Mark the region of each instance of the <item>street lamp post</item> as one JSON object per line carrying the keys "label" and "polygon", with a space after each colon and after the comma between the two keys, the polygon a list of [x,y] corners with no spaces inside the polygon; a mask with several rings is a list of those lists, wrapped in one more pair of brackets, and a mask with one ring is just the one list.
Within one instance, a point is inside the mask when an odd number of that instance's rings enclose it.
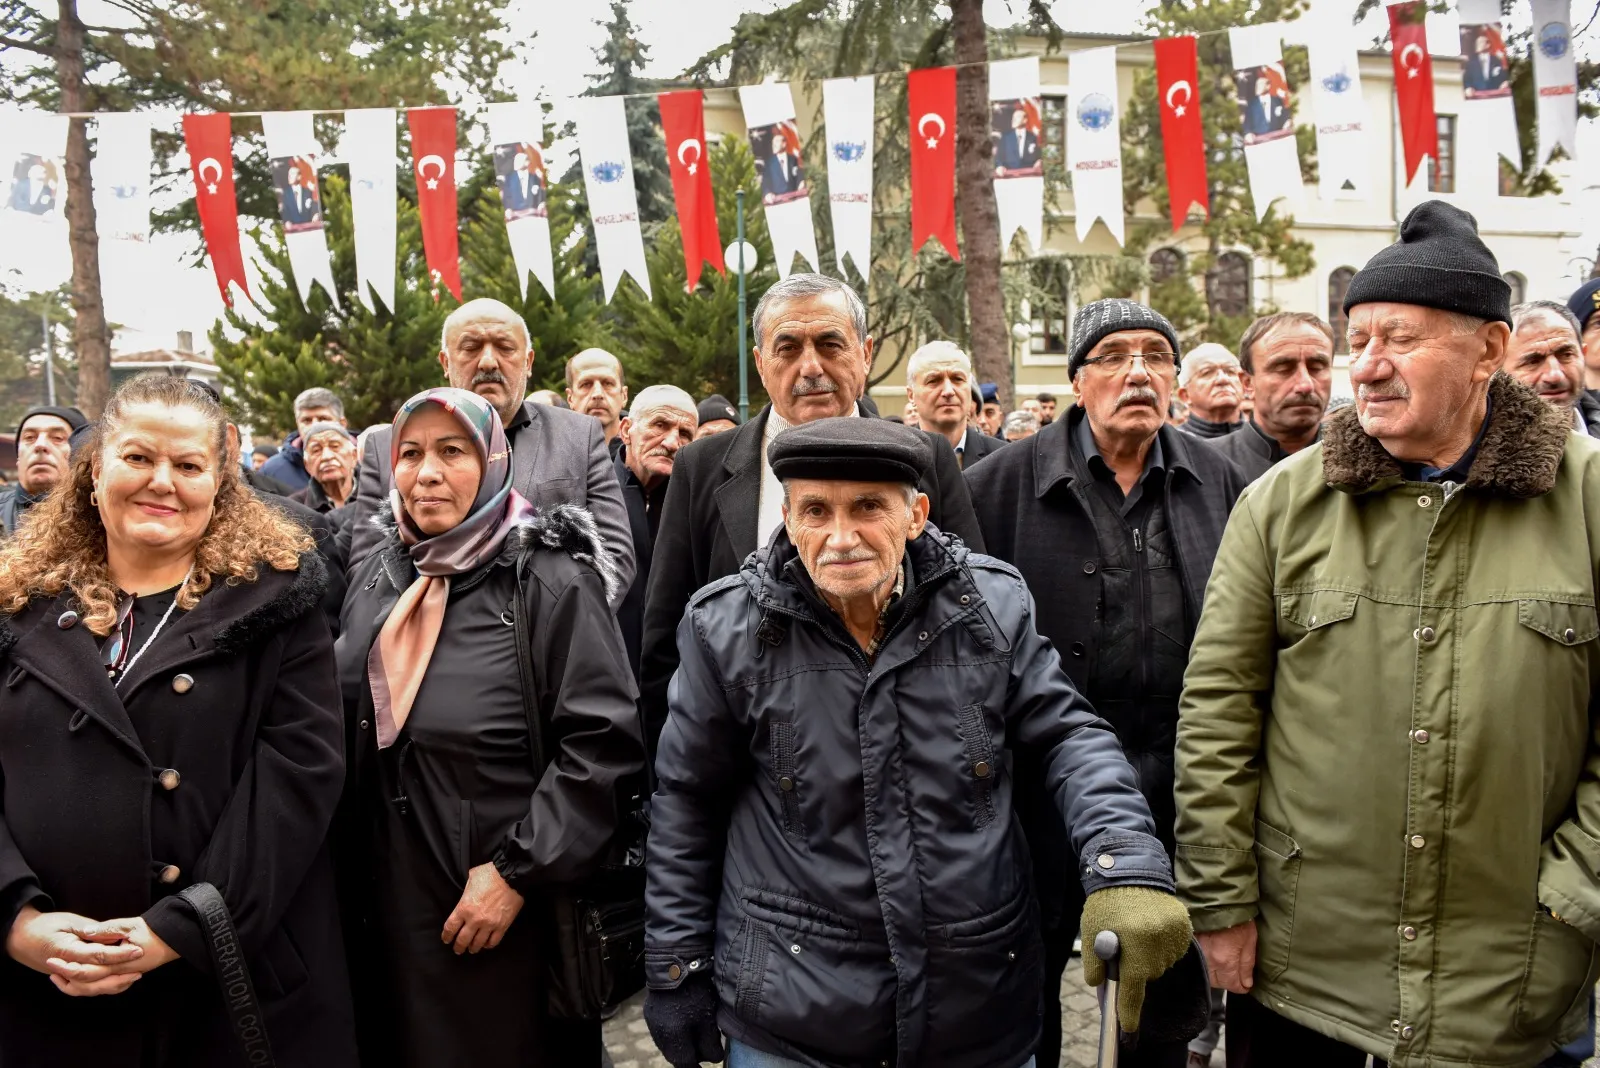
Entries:
{"label": "street lamp post", "polygon": [[744,208],[745,190],[736,190],[736,241],[724,250],[724,265],[736,274],[738,282],[738,322],[737,326],[739,363],[739,413],[741,422],[748,421],[749,409],[746,325],[747,319],[747,294],[746,273],[758,266],[757,250],[745,240]]}

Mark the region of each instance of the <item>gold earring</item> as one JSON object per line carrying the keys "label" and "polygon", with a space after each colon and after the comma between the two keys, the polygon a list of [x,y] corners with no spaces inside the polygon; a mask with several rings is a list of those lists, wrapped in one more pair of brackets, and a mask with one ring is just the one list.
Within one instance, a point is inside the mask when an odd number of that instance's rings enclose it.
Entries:
{"label": "gold earring", "polygon": [[92,489],[90,497],[90,503],[92,507],[98,507],[99,504],[97,496],[97,491],[93,490]]}

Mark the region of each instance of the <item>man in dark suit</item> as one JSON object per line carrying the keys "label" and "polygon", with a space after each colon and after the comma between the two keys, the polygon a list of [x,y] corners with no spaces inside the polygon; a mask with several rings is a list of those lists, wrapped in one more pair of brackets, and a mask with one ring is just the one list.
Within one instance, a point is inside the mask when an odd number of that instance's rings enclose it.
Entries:
{"label": "man in dark suit", "polygon": [[49,214],[56,206],[57,184],[50,179],[46,165],[35,156],[27,160],[25,174],[15,181],[12,189],[11,206],[17,211],[37,215]]}
{"label": "man in dark suit", "polygon": [[[525,323],[515,311],[495,299],[479,298],[462,305],[444,321],[439,361],[450,385],[477,393],[497,409],[512,447],[513,487],[538,509],[565,502],[588,509],[619,573],[619,586],[611,600],[614,609],[631,583],[635,569],[633,545],[621,493],[599,423],[587,415],[523,400],[534,355]],[[352,569],[381,544],[382,534],[369,520],[387,506],[392,475],[390,427],[369,428],[360,462],[349,565]]]}
{"label": "man in dark suit", "polygon": [[1011,129],[1001,137],[999,148],[1000,166],[1007,170],[1026,170],[1039,164],[1039,138],[1028,126],[1026,110],[1019,106],[1011,114]]}
{"label": "man in dark suit", "polygon": [[1283,98],[1272,91],[1270,79],[1263,73],[1257,73],[1254,84],[1254,92],[1248,102],[1245,133],[1258,138],[1284,129],[1289,120],[1289,113]]}
{"label": "man in dark suit", "polygon": [[299,225],[317,222],[320,218],[321,208],[314,186],[306,183],[298,161],[292,161],[289,166],[287,179],[284,192],[283,219],[286,224]]}
{"label": "man in dark suit", "polygon": [[615,454],[614,465],[628,515],[637,566],[635,577],[616,613],[636,681],[639,674],[643,618],[653,544],[659,524],[677,451],[695,438],[699,412],[692,396],[674,385],[654,385],[639,392],[628,416],[622,417],[619,437],[623,444]]}
{"label": "man in dark suit", "polygon": [[[708,583],[736,573],[747,556],[782,527],[782,490],[766,459],[767,443],[790,426],[830,416],[864,416],[859,405],[871,364],[873,342],[866,330],[866,308],[850,286],[821,274],[799,273],[771,287],[758,304],[753,317],[756,368],[772,403],[737,429],[691,443],[677,454],[655,544],[646,601],[640,684],[647,744],[651,752],[665,720],[667,687],[679,663],[676,629],[693,594]],[[977,551],[984,550],[971,500],[948,440],[928,433],[935,460],[918,486],[930,499],[930,520],[940,529],[956,535]]]}
{"label": "man in dark suit", "polygon": [[781,132],[774,132],[770,142],[771,151],[762,168],[762,183],[763,193],[769,196],[781,196],[798,192],[803,182],[803,174],[799,158],[791,151],[786,138]]}
{"label": "man in dark suit", "polygon": [[907,393],[921,429],[941,434],[951,445],[963,469],[1003,446],[1004,442],[985,433],[969,422],[973,389],[973,373],[969,356],[951,341],[932,341],[922,346],[911,355],[907,365]]}
{"label": "man in dark suit", "polygon": [[503,205],[506,211],[517,212],[537,209],[544,204],[545,196],[542,184],[538,176],[532,169],[528,152],[518,151],[515,155],[512,170],[505,176],[503,190]]}
{"label": "man in dark suit", "polygon": [[1464,88],[1475,94],[1484,94],[1498,92],[1507,86],[1507,73],[1503,54],[1497,54],[1487,34],[1480,31],[1474,38],[1472,54],[1464,60]]}

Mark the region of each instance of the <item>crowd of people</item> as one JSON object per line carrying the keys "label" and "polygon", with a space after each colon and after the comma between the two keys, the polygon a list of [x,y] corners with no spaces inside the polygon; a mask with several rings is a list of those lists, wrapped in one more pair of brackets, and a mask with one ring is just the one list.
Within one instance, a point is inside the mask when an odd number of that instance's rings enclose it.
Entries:
{"label": "crowd of people", "polygon": [[[446,319],[439,355],[442,382],[356,435],[329,389],[301,393],[288,441],[250,451],[214,387],[157,373],[123,383],[97,422],[68,407],[32,408],[18,426],[18,479],[0,494],[0,916],[0,1063],[22,1065],[586,1068],[603,1064],[600,1017],[640,984],[648,1032],[673,1068],[1056,1068],[1062,1048],[1061,977],[1076,955],[1092,986],[1107,978],[1096,935],[1117,935],[1115,1016],[1126,1068],[1210,1066],[1223,1035],[1229,1068],[1576,1065],[1593,1050],[1592,992],[1600,975],[1600,445],[1600,280],[1562,301],[1516,304],[1470,215],[1428,201],[1352,280],[1346,303],[1352,400],[1334,400],[1334,329],[1304,311],[1259,317],[1236,343],[1189,349],[1158,309],[1112,297],[1079,308],[1069,338],[1070,404],[1044,393],[1006,413],[957,344],[933,340],[909,355],[904,411],[880,419],[866,392],[874,355],[864,302],[840,280],[798,273],[768,289],[753,313],[756,370],[771,402],[744,422],[728,400],[654,383],[631,394],[622,360],[597,348],[570,357],[563,390],[526,392],[534,359],[525,322],[497,300],[469,300]],[[629,865],[643,874],[617,913],[641,918],[593,959],[569,903]]]}

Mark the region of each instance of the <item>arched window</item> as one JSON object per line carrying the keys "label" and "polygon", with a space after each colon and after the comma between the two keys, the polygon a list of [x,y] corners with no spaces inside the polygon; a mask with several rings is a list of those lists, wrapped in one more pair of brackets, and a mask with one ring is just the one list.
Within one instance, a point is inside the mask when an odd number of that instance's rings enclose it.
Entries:
{"label": "arched window", "polygon": [[1327,318],[1334,331],[1334,349],[1336,354],[1349,354],[1347,335],[1348,320],[1343,308],[1352,278],[1356,272],[1353,268],[1346,266],[1337,268],[1329,274]]}
{"label": "arched window", "polygon": [[1513,271],[1504,274],[1503,277],[1510,287],[1511,292],[1510,299],[1512,305],[1523,303],[1526,299],[1527,284],[1525,276],[1518,272]]}
{"label": "arched window", "polygon": [[1168,247],[1156,249],[1149,257],[1150,280],[1152,285],[1158,285],[1182,276],[1185,270],[1185,256],[1180,250]]}
{"label": "arched window", "polygon": [[1252,306],[1251,291],[1251,263],[1249,258],[1242,253],[1230,251],[1220,255],[1211,269],[1207,272],[1206,283],[1207,303],[1212,315],[1236,317],[1248,314]]}

